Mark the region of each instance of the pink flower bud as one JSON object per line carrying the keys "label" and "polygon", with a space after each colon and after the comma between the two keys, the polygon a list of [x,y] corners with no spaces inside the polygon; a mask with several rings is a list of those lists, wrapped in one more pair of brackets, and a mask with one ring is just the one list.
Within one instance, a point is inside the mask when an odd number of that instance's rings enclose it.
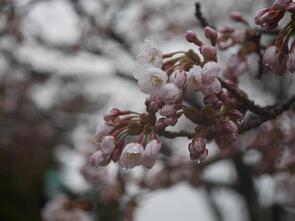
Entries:
{"label": "pink flower bud", "polygon": [[112,109],[105,113],[104,116],[104,120],[107,122],[115,120],[120,114],[120,110],[116,108],[112,108]]}
{"label": "pink flower bud", "polygon": [[240,111],[235,109],[228,113],[229,118],[234,121],[242,121],[243,119],[243,115]]}
{"label": "pink flower bud", "polygon": [[287,6],[286,10],[292,13],[295,13],[295,3],[293,2],[291,3],[289,3],[288,8]]}
{"label": "pink flower bud", "polygon": [[222,103],[215,94],[210,94],[206,96],[205,96],[203,100],[204,104],[210,106],[215,109],[219,110],[222,106]]}
{"label": "pink flower bud", "polygon": [[91,166],[96,167],[100,165],[104,160],[105,158],[104,159],[102,152],[100,151],[96,151],[98,152],[93,153],[89,159],[89,162]]}
{"label": "pink flower bud", "polygon": [[219,93],[222,89],[221,85],[218,79],[215,79],[211,84],[207,84],[203,86],[202,91],[204,95],[215,94]]}
{"label": "pink flower bud", "polygon": [[174,104],[168,104],[164,105],[160,111],[160,114],[163,116],[172,116],[176,114],[177,110],[176,105]]}
{"label": "pink flower bud", "polygon": [[203,99],[204,104],[207,105],[212,105],[217,102],[219,101],[216,95],[215,94],[212,94],[205,96]]}
{"label": "pink flower bud", "polygon": [[146,108],[149,113],[156,113],[164,104],[164,102],[160,99],[159,98],[154,96],[151,96],[147,98],[145,102]]}
{"label": "pink flower bud", "polygon": [[104,136],[108,135],[113,129],[113,126],[111,126],[104,124],[105,125],[98,126],[96,129],[95,137],[95,141],[98,143],[102,143],[101,142]]}
{"label": "pink flower bud", "polygon": [[139,143],[128,143],[124,148],[119,161],[120,165],[125,168],[130,169],[131,169],[141,164],[142,163],[144,150],[143,146]]}
{"label": "pink flower bud", "polygon": [[195,33],[191,31],[187,31],[185,35],[186,40],[191,43],[193,43],[199,46],[203,45],[202,44],[202,43],[197,37]]}
{"label": "pink flower bud", "polygon": [[234,122],[232,121],[227,121],[226,123],[225,121],[222,127],[226,134],[227,133],[236,133],[238,132],[238,128]]}
{"label": "pink flower bud", "polygon": [[209,39],[212,45],[214,46],[216,44],[217,32],[213,29],[210,27],[208,26],[204,28],[204,33],[207,39]]}
{"label": "pink flower bud", "polygon": [[263,57],[263,61],[265,65],[270,67],[274,72],[280,75],[283,75],[286,69],[286,55],[275,46],[269,46],[265,51]]}
{"label": "pink flower bud", "polygon": [[146,146],[144,152],[143,161],[143,165],[149,169],[153,167],[157,158],[159,154],[159,152],[161,148],[161,144],[158,140],[154,139],[153,138]]}
{"label": "pink flower bud", "polygon": [[202,69],[200,66],[195,65],[189,70],[188,75],[188,84],[192,89],[197,91],[202,89],[202,85],[203,86],[201,73]]}
{"label": "pink flower bud", "polygon": [[166,118],[161,118],[158,120],[157,121],[155,124],[155,126],[158,130],[162,130],[166,128],[165,127],[169,126],[167,124],[166,126],[165,119]]}
{"label": "pink flower bud", "polygon": [[167,83],[162,89],[159,95],[163,100],[166,103],[173,103],[179,100],[181,97],[183,93],[184,92],[175,85],[176,84],[171,83]]}
{"label": "pink flower bud", "polygon": [[115,138],[112,136],[105,136],[102,140],[101,146],[101,150],[100,150],[103,154],[104,155],[110,155],[114,149],[115,147]]}
{"label": "pink flower bud", "polygon": [[174,83],[178,88],[184,88],[186,81],[186,72],[184,71],[181,71],[177,72],[177,74],[175,78]]}
{"label": "pink flower bud", "polygon": [[255,19],[255,23],[258,25],[260,25],[262,21],[262,17],[265,13],[269,11],[269,8],[263,8],[259,9],[259,10],[256,14]]}
{"label": "pink flower bud", "polygon": [[217,61],[217,52],[215,47],[208,45],[203,45],[201,48],[201,52],[204,58],[208,60]]}
{"label": "pink flower bud", "polygon": [[170,125],[171,126],[175,126],[177,122],[178,118],[177,120],[177,117],[166,117],[164,121],[167,126]]}
{"label": "pink flower bud", "polygon": [[203,84],[209,84],[213,82],[218,76],[221,70],[220,65],[218,63],[211,61],[209,62],[207,62],[204,66],[201,73],[202,77]]}

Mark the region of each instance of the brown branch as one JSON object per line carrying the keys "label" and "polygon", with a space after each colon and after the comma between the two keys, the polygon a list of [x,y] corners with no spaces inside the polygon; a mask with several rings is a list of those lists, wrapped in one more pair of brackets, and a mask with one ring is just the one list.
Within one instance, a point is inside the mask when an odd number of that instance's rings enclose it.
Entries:
{"label": "brown branch", "polygon": [[236,97],[236,98],[242,105],[243,109],[248,110],[260,116],[266,116],[264,115],[270,116],[273,114],[267,109],[255,104],[254,101],[250,100],[245,94],[244,92],[243,92],[239,89],[232,86],[221,79],[219,77],[219,81],[221,82],[222,87],[226,88],[232,95]]}
{"label": "brown branch", "polygon": [[195,16],[198,20],[203,28],[205,28],[207,26],[211,26],[213,28],[214,26],[209,24],[209,23],[205,17],[204,17],[202,12],[201,9],[201,4],[198,2],[196,2],[195,5]]}
{"label": "brown branch", "polygon": [[295,95],[280,105],[273,105],[272,109],[271,107],[270,109],[272,113],[271,115],[261,117],[259,120],[252,121],[244,124],[240,129],[239,132],[240,134],[250,130],[258,127],[263,123],[270,120],[274,119],[285,111],[289,109],[294,102],[295,104]]}
{"label": "brown branch", "polygon": [[190,139],[194,137],[195,135],[195,133],[181,130],[182,131],[174,131],[176,132],[170,131],[162,131],[158,134],[161,136],[163,136],[167,138],[171,138],[172,140],[172,138],[181,137],[186,137]]}

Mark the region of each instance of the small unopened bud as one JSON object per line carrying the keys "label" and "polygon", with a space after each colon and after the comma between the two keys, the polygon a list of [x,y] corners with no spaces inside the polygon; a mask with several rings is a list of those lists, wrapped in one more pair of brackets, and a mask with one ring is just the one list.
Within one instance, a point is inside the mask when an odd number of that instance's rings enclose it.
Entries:
{"label": "small unopened bud", "polygon": [[197,46],[201,46],[203,44],[197,37],[195,33],[191,31],[187,31],[185,35],[185,37],[188,42],[196,44]]}
{"label": "small unopened bud", "polygon": [[208,45],[203,45],[201,48],[201,52],[204,58],[207,60],[217,61],[217,52],[215,47]]}
{"label": "small unopened bud", "polygon": [[204,33],[207,39],[210,40],[211,44],[214,46],[216,45],[217,33],[215,30],[208,26],[204,28]]}

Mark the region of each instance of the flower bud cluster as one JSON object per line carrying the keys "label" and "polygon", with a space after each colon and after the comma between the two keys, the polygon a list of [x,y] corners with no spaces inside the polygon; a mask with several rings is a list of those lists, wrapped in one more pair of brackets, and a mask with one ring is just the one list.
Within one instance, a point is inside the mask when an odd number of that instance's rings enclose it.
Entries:
{"label": "flower bud cluster", "polygon": [[[99,150],[92,154],[89,160],[90,164],[95,167],[107,165],[110,161],[118,162],[124,168],[131,169],[141,164],[150,169],[154,164],[161,148],[161,144],[154,132],[155,119],[147,114],[140,114],[128,111],[121,111],[114,108],[105,114],[104,119],[106,123],[98,128],[95,135],[96,142],[98,142]],[[133,137],[133,141],[128,143],[126,137]]]}
{"label": "flower bud cluster", "polygon": [[264,29],[268,30],[276,28],[279,22],[287,11],[294,13],[295,11],[295,4],[293,1],[289,0],[276,0],[271,7],[267,8],[263,8],[258,11],[255,17],[255,23],[260,26]]}
{"label": "flower bud cluster", "polygon": [[274,40],[267,48],[264,53],[263,58],[263,63],[271,69],[278,75],[283,75],[287,70],[291,73],[295,74],[295,42],[294,38],[290,38],[293,34],[295,29],[294,22],[295,22],[293,13],[295,12],[295,3],[290,0],[276,0],[271,7],[261,9],[257,14],[255,18],[256,24],[261,26],[264,29],[270,30],[276,28],[279,21],[283,18],[284,14],[288,11],[292,13],[291,19],[287,25],[279,32]]}
{"label": "flower bud cluster", "polygon": [[153,114],[159,113],[160,116],[155,125],[158,130],[164,130],[166,127],[175,125],[181,115],[181,111],[183,98],[186,88],[190,88],[196,91],[199,91],[206,95],[218,93],[221,91],[221,85],[217,77],[221,73],[221,68],[217,61],[217,57],[215,45],[217,34],[212,28],[206,27],[204,30],[205,36],[210,40],[211,45],[204,44],[193,32],[186,32],[186,40],[198,46],[199,53],[190,50],[186,52],[179,51],[172,53],[164,54],[150,41],[146,41],[142,52],[137,57],[137,67],[134,76],[138,81],[138,85],[142,92],[151,95],[146,100],[145,104],[148,113]]}

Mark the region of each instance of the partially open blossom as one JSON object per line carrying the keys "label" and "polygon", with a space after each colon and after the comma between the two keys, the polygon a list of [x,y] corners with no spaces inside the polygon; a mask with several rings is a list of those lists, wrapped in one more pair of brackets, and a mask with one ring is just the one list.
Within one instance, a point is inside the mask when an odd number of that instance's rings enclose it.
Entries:
{"label": "partially open blossom", "polygon": [[143,161],[143,165],[149,169],[153,167],[157,158],[159,154],[159,152],[161,148],[161,143],[156,139],[154,139],[147,143],[147,144],[144,151]]}
{"label": "partially open blossom", "polygon": [[138,84],[141,91],[147,94],[156,95],[157,95],[163,86],[167,83],[168,79],[166,72],[165,72],[159,68],[149,65],[145,65],[139,71],[138,69],[136,73],[134,73],[134,77],[138,80]]}
{"label": "partially open blossom", "polygon": [[211,61],[209,62],[207,62],[204,66],[201,73],[202,77],[202,80],[204,84],[208,84],[213,82],[216,79],[219,74],[221,70],[221,68],[219,64],[215,62]]}
{"label": "partially open blossom", "polygon": [[140,65],[149,64],[153,65],[159,68],[161,68],[163,59],[162,57],[162,53],[161,52],[158,48],[152,41],[148,40],[147,39],[144,43],[144,45],[142,50],[137,57],[137,61]]}
{"label": "partially open blossom", "polygon": [[143,159],[144,150],[143,146],[139,143],[128,143],[124,148],[119,161],[120,165],[124,168],[131,169],[141,164]]}

